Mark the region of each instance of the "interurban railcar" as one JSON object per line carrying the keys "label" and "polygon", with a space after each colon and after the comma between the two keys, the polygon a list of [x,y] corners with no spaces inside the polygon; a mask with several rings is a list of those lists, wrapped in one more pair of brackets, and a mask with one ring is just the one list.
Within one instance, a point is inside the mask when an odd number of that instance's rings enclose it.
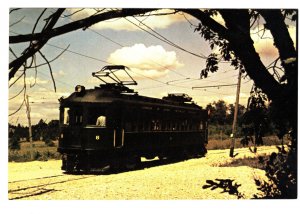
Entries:
{"label": "interurban railcar", "polygon": [[58,150],[62,155],[62,169],[68,172],[76,170],[81,170],[88,171],[93,168],[100,168],[108,165],[113,168],[120,168],[124,167],[131,169],[135,167],[140,163],[141,157],[152,159],[158,156],[161,159],[172,158],[195,157],[206,154],[207,134],[207,120],[208,116],[207,111],[202,108],[191,101],[191,98],[184,94],[171,94],[161,99],[147,97],[138,95],[124,85],[117,83],[106,83],[92,89],[85,89],[85,87],[79,85],[75,87],[75,92],[68,97],[60,99],[60,133]]}

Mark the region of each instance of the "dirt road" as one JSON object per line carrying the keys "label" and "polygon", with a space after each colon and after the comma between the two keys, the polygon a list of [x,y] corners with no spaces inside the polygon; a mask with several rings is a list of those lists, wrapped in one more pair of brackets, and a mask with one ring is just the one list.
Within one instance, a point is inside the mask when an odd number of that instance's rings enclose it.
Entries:
{"label": "dirt road", "polygon": [[[214,180],[217,178],[221,179],[225,179],[229,178],[240,184],[239,191],[248,199],[258,192],[253,178],[265,178],[263,170],[246,166],[232,166],[222,167],[225,163],[229,164],[234,160],[247,157],[254,157],[255,155],[251,153],[246,149],[236,149],[235,151],[239,153],[235,158],[229,158],[229,150],[209,150],[206,157],[188,160],[175,163],[163,164],[157,160],[149,162],[143,162],[142,169],[114,174],[103,174],[97,173],[86,175],[66,175],[60,170],[61,162],[56,160],[52,160],[45,162],[38,161],[22,163],[9,163],[9,185],[8,199],[15,199],[46,200],[77,199],[95,200],[145,199],[236,199],[236,196],[223,193],[221,189],[209,190],[211,189],[202,189],[207,179]],[[275,146],[267,146],[258,148],[258,155],[267,154],[277,150]]]}

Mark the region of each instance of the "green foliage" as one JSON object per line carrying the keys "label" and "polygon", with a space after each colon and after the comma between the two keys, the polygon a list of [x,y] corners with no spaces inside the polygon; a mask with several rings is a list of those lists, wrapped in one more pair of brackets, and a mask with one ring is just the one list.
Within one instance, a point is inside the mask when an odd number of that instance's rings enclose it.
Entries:
{"label": "green foliage", "polygon": [[53,141],[51,139],[47,138],[46,140],[45,138],[45,144],[50,147],[54,147],[55,145]]}
{"label": "green foliage", "polygon": [[218,59],[216,54],[213,53],[209,55],[206,61],[206,66],[203,70],[202,69],[200,74],[201,78],[203,78],[201,77],[207,78],[207,76],[209,72],[213,73],[217,71],[218,69]]}
{"label": "green foliage", "polygon": [[15,135],[10,138],[9,139],[9,149],[12,150],[19,150],[20,148],[20,144],[18,135]]}
{"label": "green foliage", "polygon": [[42,155],[41,155],[39,151],[36,151],[34,155],[34,160],[39,160]]}
{"label": "green foliage", "polygon": [[39,140],[44,137],[44,133],[46,132],[47,126],[47,125],[43,119],[41,119],[36,125],[32,126],[32,134],[33,140]]}
{"label": "green foliage", "polygon": [[266,198],[289,199],[297,199],[297,164],[296,166],[297,159],[296,150],[291,149],[287,152],[282,148],[278,146],[279,154],[272,153],[269,159],[266,164],[266,176],[268,177],[268,181],[260,181],[259,179],[255,179],[255,182],[258,187],[258,189],[262,191],[264,195],[263,196],[255,195],[254,194],[254,198]]}
{"label": "green foliage", "polygon": [[[235,107],[233,104],[229,104],[229,105],[223,100],[219,100],[217,101],[212,102],[214,103],[209,103],[206,107],[206,108],[209,112],[209,124],[218,125],[232,125],[234,115],[234,111]],[[238,108],[238,114],[237,118],[238,124],[240,124],[242,116],[243,115],[245,111],[245,107],[243,105],[239,105]]]}
{"label": "green foliage", "polygon": [[21,126],[19,123],[17,126],[12,126],[14,125],[9,124],[9,138],[11,138],[15,135],[19,137],[20,138],[24,138],[28,139],[28,127]]}
{"label": "green foliage", "polygon": [[[251,142],[253,142],[257,145],[263,145],[262,137],[266,134],[272,134],[276,132],[275,125],[274,127],[275,121],[270,113],[270,109],[269,102],[267,95],[262,92],[262,90],[257,87],[253,87],[250,93],[250,98],[249,96],[247,110],[244,114],[242,118],[241,123],[243,135],[242,144],[246,146]],[[254,135],[254,140],[252,136],[252,135]]]}
{"label": "green foliage", "polygon": [[[42,118],[38,123],[38,124],[32,126],[32,136],[34,141],[39,140],[42,138],[46,140],[50,139],[51,140],[57,140],[59,135],[59,121],[57,120],[52,120],[47,124]],[[19,124],[16,126],[9,124],[9,136],[11,139],[14,135],[18,135],[19,138],[25,138],[29,141],[29,134],[28,127],[24,127]]]}
{"label": "green foliage", "polygon": [[[295,198],[296,184],[297,160],[296,156],[297,146],[297,131],[298,125],[297,116],[298,78],[297,51],[294,47],[291,37],[288,33],[288,23],[298,20],[298,11],[294,9],[274,10],[249,10],[241,9],[237,10],[223,9],[209,9],[203,11],[204,14],[199,15],[198,18],[201,22],[195,31],[199,32],[204,39],[208,41],[211,49],[219,48],[220,55],[218,61],[213,54],[209,56],[206,63],[207,67],[201,71],[201,77],[207,77],[209,72],[215,72],[219,66],[216,62],[223,60],[231,62],[231,65],[245,73],[246,72],[250,77],[267,95],[257,88],[252,91],[247,110],[243,118],[244,144],[247,145],[251,139],[249,136],[254,135],[256,144],[262,144],[262,136],[271,129],[267,124],[272,124],[271,128],[276,128],[277,136],[281,139],[288,134],[291,138],[291,150],[287,153],[273,154],[267,164],[266,172],[268,177],[273,184],[262,183],[260,189],[265,192],[267,198]],[[272,33],[274,45],[278,50],[279,54],[279,58],[277,59],[266,68],[260,59],[257,55],[250,33],[260,18],[265,19],[264,30],[268,29]],[[222,16],[225,23],[221,26],[210,18],[218,14]],[[268,95],[272,102],[267,108],[265,104]],[[211,118],[212,123],[219,120],[216,118]],[[281,66],[277,65],[278,60],[282,62]],[[270,72],[273,72],[273,77],[270,78]]]}
{"label": "green foliage", "polygon": [[[50,147],[46,145],[40,141],[41,142],[35,142],[35,146],[33,149],[33,154],[34,160],[45,161],[49,160],[50,159],[54,159],[58,160],[61,159],[61,155],[57,151],[56,147]],[[30,151],[30,147],[29,143],[21,143],[20,148],[20,150],[10,150],[9,153],[8,159],[9,161],[20,162],[32,161]]]}

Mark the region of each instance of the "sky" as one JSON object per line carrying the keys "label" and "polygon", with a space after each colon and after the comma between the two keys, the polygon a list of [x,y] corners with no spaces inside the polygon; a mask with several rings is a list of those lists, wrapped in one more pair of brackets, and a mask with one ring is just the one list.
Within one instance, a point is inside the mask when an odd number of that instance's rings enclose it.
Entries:
{"label": "sky", "polygon": [[[40,50],[49,60],[54,59],[63,49],[68,48],[60,57],[51,63],[56,86],[56,93],[47,64],[38,68],[36,79],[34,69],[26,71],[26,86],[30,103],[32,124],[36,124],[41,119],[48,122],[59,117],[59,104],[58,99],[63,96],[68,96],[73,92],[76,85],[83,85],[87,88],[93,88],[101,83],[97,78],[92,77],[92,73],[100,70],[103,66],[111,64],[124,65],[129,66],[131,75],[139,85],[131,87],[141,95],[152,97],[161,98],[169,93],[185,93],[192,97],[197,104],[205,108],[207,104],[220,100],[225,100],[228,104],[235,103],[236,93],[236,86],[218,87],[213,87],[197,89],[191,89],[197,87],[233,84],[237,84],[238,72],[227,63],[220,63],[218,72],[209,74],[207,78],[200,80],[200,71],[205,68],[206,57],[212,52],[218,53],[217,49],[211,50],[207,42],[194,29],[199,24],[197,20],[183,13],[178,13],[173,15],[161,16],[151,16],[136,18],[128,17],[109,20],[96,24],[85,30],[78,30],[52,39]],[[42,11],[42,8],[26,8],[11,13],[9,17],[9,35],[30,33],[36,20]],[[263,61],[266,65],[275,59],[278,55],[271,38],[270,32],[266,31],[264,36],[268,38],[263,40],[256,34],[252,36],[255,46]],[[67,15],[77,11],[73,16],[63,18],[56,26],[62,25],[88,16],[94,13],[94,9],[87,9],[80,11],[75,8],[69,8],[63,15]],[[248,77],[242,77],[239,104],[246,105],[253,82]],[[8,118],[9,123],[27,125],[26,108],[24,104],[20,111]],[[16,112],[23,100],[23,92],[16,98],[9,100],[9,114]],[[22,88],[25,80],[22,78],[9,88],[9,98],[15,97]],[[24,44],[14,44],[10,46],[16,55],[20,55],[24,49]],[[159,34],[181,48],[177,48],[153,36]],[[56,9],[50,8],[45,12],[43,19]],[[291,36],[295,39],[295,27],[290,27]],[[225,24],[219,15],[214,18],[221,24]],[[37,57],[37,65],[45,62],[41,57]],[[36,27],[36,33],[43,26],[44,22]],[[169,13],[173,11],[165,9],[159,12]],[[14,58],[13,54],[9,53],[9,62]],[[252,33],[258,32],[259,28],[253,28]],[[17,78],[13,78],[8,84],[12,84]],[[125,78],[120,72],[120,77]]]}

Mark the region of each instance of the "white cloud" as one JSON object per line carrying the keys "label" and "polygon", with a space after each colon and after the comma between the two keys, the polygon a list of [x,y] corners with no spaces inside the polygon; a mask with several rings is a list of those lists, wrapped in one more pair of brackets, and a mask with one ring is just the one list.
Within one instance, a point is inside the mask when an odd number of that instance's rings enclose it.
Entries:
{"label": "white cloud", "polygon": [[[53,119],[59,119],[59,103],[58,99],[62,96],[66,96],[70,95],[70,92],[58,91],[56,93],[43,88],[34,88],[32,89],[28,89],[29,99],[30,103],[31,113],[32,124],[36,124],[40,119],[48,120],[46,121],[48,122]],[[18,123],[22,124],[27,125],[27,120],[25,103],[21,110],[11,117],[8,119],[14,123],[15,123],[18,117]],[[9,114],[15,112],[20,106],[23,101],[23,96],[22,94],[15,98],[16,99],[9,100],[8,104],[9,110]],[[12,91],[10,97],[14,95]]]}
{"label": "white cloud", "polygon": [[56,77],[62,77],[66,75],[66,73],[62,70],[57,71],[59,72],[53,72],[53,76]]}
{"label": "white cloud", "polygon": [[[49,82],[49,80],[43,80],[38,77],[35,80],[35,77],[31,76],[30,77],[26,77],[26,84],[33,85],[36,81],[36,84],[43,85],[48,84]],[[24,81],[22,77],[15,83],[15,86],[22,86],[24,85]],[[13,78],[9,80],[9,84],[11,84],[19,77],[17,76],[13,77]]]}
{"label": "white cloud", "polygon": [[[236,100],[236,95],[227,95],[229,96],[224,96],[223,99],[226,103],[230,104],[234,104]],[[241,104],[241,100],[246,99],[249,97],[249,94],[244,93],[240,93],[239,99],[239,103]]]}
{"label": "white cloud", "polygon": [[125,47],[121,48],[110,54],[108,61],[113,64],[124,65],[130,68],[134,72],[132,72],[134,77],[139,77],[142,75],[134,75],[134,74],[138,73],[152,78],[156,78],[164,76],[168,73],[169,69],[176,69],[184,65],[178,61],[175,51],[166,51],[161,45],[147,47],[143,44],[136,44],[131,47]]}
{"label": "white cloud", "polygon": [[[148,25],[153,28],[162,29],[166,28],[175,23],[179,22],[186,21],[186,19],[192,20],[193,19],[190,15],[186,15],[185,14],[186,18],[181,14],[177,13],[172,15],[166,15],[160,16],[162,15],[154,16],[146,16],[150,14],[149,13],[142,17],[136,17],[136,19],[132,17],[121,18],[117,18],[104,21],[98,23],[92,26],[92,28],[97,29],[109,29],[118,30],[135,31],[140,30],[140,29],[128,21],[126,19],[127,19],[134,23],[139,24],[139,21],[135,20],[137,19]],[[76,13],[70,17],[74,20],[77,20],[85,18],[94,14],[95,14],[95,10],[93,9],[86,9],[82,11],[77,13]],[[162,9],[160,10],[151,12],[151,15],[163,13],[169,13],[174,12],[174,10],[168,9]],[[73,13],[79,9],[69,9],[69,13]]]}
{"label": "white cloud", "polygon": [[[262,26],[258,26],[258,27],[252,30],[251,31],[251,37],[254,42],[254,46],[256,50],[260,55],[270,57],[277,57],[278,55],[278,51],[276,47],[274,45],[273,37],[270,31],[268,30],[267,30],[263,33],[262,31],[258,33],[257,32],[263,28]],[[288,30],[293,41],[295,47],[296,41],[296,27],[294,26],[290,26]],[[261,38],[262,36],[263,38],[263,39]]]}

